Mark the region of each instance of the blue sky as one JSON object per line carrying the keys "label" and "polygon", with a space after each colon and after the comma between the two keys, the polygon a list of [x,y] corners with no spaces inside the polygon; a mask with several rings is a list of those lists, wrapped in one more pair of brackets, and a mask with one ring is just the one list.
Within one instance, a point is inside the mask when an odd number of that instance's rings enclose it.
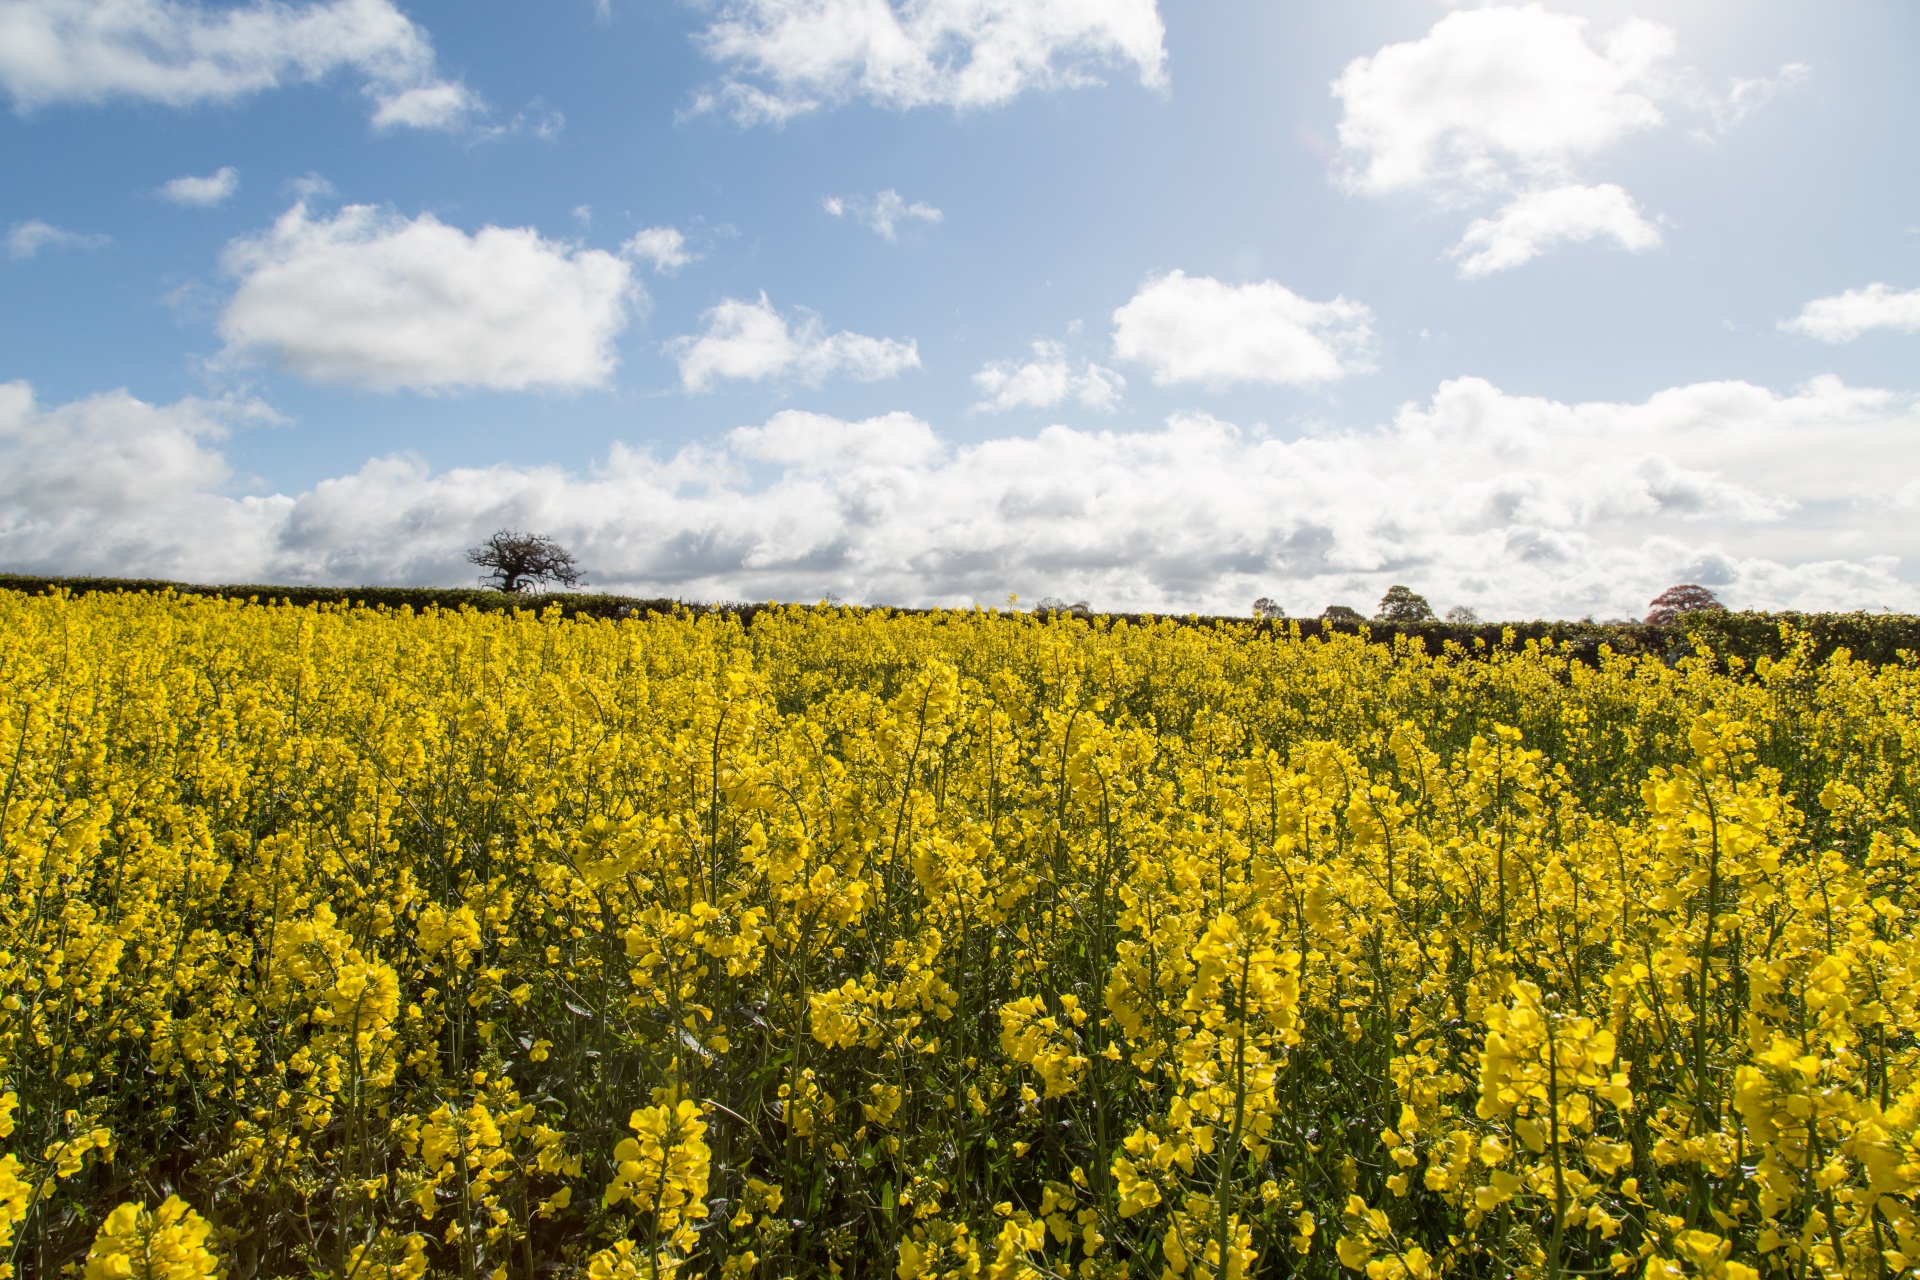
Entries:
{"label": "blue sky", "polygon": [[220,580],[470,582],[462,551],[504,525],[558,535],[604,588],[675,596],[967,603],[1051,595],[1107,607],[1242,611],[1263,594],[1297,614],[1371,602],[1396,581],[1488,617],[1630,615],[1673,581],[1705,581],[1737,607],[1920,608],[1920,166],[1915,165],[1920,13],[1901,3],[1278,4],[1136,0],[713,0],[709,3],[316,0],[272,5],[150,0],[0,0],[0,144],[12,179],[0,193],[0,567]]}

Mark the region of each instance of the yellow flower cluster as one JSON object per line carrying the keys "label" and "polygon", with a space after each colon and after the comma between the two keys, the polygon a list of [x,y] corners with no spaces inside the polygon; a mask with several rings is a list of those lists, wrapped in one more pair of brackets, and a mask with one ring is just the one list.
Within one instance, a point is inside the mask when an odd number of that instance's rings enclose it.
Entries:
{"label": "yellow flower cluster", "polygon": [[208,1280],[217,1274],[217,1261],[205,1244],[211,1225],[177,1197],[170,1197],[153,1212],[136,1203],[124,1203],[109,1213],[86,1260],[83,1280]]}
{"label": "yellow flower cluster", "polygon": [[1920,668],[1818,660],[1790,634],[1780,661],[1574,655],[1536,644],[1444,652],[1244,629],[959,612],[761,611],[750,627],[708,615],[627,619],[290,607],[172,596],[0,596],[0,1276],[736,1280],[893,1274],[896,1280],[1196,1280],[1627,1276],[1656,1280],[1897,1280],[1920,1267]]}

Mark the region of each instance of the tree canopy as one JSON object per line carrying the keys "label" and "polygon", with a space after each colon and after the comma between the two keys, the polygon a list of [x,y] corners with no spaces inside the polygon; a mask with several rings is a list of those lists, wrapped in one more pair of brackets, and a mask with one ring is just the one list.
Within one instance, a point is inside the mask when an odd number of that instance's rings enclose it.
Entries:
{"label": "tree canopy", "polygon": [[467,552],[468,561],[489,571],[481,579],[482,584],[506,592],[519,592],[552,582],[569,587],[583,585],[584,574],[570,553],[549,537],[510,530],[499,530],[487,542]]}
{"label": "tree canopy", "polygon": [[1713,611],[1726,612],[1725,608],[1710,589],[1697,584],[1682,584],[1670,587],[1652,601],[1645,622],[1649,625],[1669,625],[1675,622],[1684,614],[1692,612]]}
{"label": "tree canopy", "polygon": [[1435,620],[1435,614],[1427,600],[1404,585],[1392,585],[1381,599],[1375,617],[1377,621],[1389,623],[1415,623]]}

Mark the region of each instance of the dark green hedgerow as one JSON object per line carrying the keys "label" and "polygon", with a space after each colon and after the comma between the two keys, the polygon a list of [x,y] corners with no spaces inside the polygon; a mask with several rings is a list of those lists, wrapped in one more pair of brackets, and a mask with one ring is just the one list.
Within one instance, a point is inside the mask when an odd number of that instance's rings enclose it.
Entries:
{"label": "dark green hedgerow", "polygon": [[[1547,641],[1583,661],[1594,662],[1602,645],[1622,654],[1654,653],[1674,660],[1692,654],[1700,644],[1722,658],[1737,657],[1749,665],[1761,657],[1778,658],[1787,650],[1789,632],[1804,636],[1820,661],[1840,650],[1877,667],[1920,653],[1920,616],[1864,613],[1691,613],[1672,625],[1544,620],[1463,625],[1443,622],[1395,623],[1276,619],[1251,623],[1263,634],[1286,635],[1296,626],[1303,640],[1330,633],[1361,634],[1380,644],[1404,636],[1438,656],[1452,643],[1471,655]],[[513,594],[479,588],[289,586],[264,584],[210,585],[153,580],[0,574],[0,589],[32,593],[55,589],[75,594],[102,592],[164,592],[220,598],[385,608],[561,611],[565,617],[617,618],[679,612],[733,616],[748,626],[767,605],[744,602],[708,603],[585,592]],[[1249,625],[1246,618],[1195,615],[1101,614],[1061,611],[1047,616],[1056,621],[1086,616],[1097,622],[1139,625],[1168,620],[1179,625]],[[916,613],[922,610],[888,609],[895,613]]]}

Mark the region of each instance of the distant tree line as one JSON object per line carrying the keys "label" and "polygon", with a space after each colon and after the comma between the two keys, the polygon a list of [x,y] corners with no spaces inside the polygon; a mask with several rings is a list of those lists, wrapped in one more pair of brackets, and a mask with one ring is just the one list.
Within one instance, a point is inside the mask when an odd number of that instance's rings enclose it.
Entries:
{"label": "distant tree line", "polygon": [[[1668,588],[1652,601],[1644,621],[1648,625],[1670,626],[1684,614],[1726,610],[1711,590],[1698,584],[1683,584]],[[1389,586],[1372,618],[1372,622],[1402,625],[1439,621],[1427,598],[1404,585]],[[1320,619],[1329,622],[1361,623],[1369,620],[1352,606],[1332,603],[1321,612]],[[1447,610],[1444,621],[1457,625],[1474,625],[1481,621],[1476,609],[1465,605],[1454,605]],[[1252,614],[1255,619],[1277,619],[1286,617],[1284,608],[1268,597],[1261,597],[1253,603]]]}
{"label": "distant tree line", "polygon": [[[585,584],[584,572],[570,553],[552,538],[504,528],[467,553],[468,561],[486,570],[481,584],[506,593],[528,592],[555,583],[570,589]],[[1671,586],[1650,602],[1646,625],[1670,625],[1686,613],[1726,610],[1711,590],[1696,583]],[[1439,621],[1427,598],[1403,584],[1389,586],[1371,619],[1375,622],[1399,626]],[[1090,604],[1047,595],[1038,602],[1037,612],[1091,616]],[[1328,605],[1320,615],[1321,621],[1356,623],[1368,621],[1359,611],[1345,604]],[[1252,603],[1252,616],[1258,620],[1279,620],[1287,617],[1284,607],[1265,595]],[[1475,625],[1481,620],[1471,606],[1455,605],[1446,610],[1445,621],[1457,625]]]}

